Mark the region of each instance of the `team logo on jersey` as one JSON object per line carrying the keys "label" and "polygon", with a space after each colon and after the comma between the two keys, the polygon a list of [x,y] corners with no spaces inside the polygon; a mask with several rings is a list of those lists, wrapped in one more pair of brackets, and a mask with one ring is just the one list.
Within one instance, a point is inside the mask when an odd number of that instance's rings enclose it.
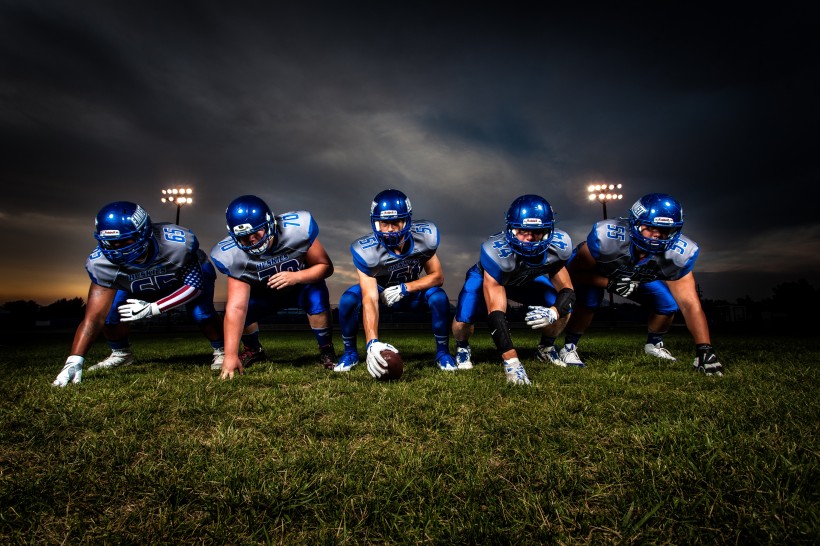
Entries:
{"label": "team logo on jersey", "polygon": [[522,221],[522,226],[526,228],[528,226],[542,227],[542,222],[540,218],[524,218]]}
{"label": "team logo on jersey", "polygon": [[648,209],[646,209],[639,199],[632,207],[632,212],[636,217],[640,217],[645,213],[646,213]]}
{"label": "team logo on jersey", "polygon": [[666,217],[655,217],[653,220],[653,224],[658,225],[668,225],[670,226],[674,224],[674,219]]}

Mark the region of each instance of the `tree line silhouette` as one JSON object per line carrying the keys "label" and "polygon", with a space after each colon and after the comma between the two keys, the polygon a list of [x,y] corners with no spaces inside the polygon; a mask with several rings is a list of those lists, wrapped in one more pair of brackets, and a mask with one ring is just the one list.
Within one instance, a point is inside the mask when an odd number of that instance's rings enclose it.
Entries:
{"label": "tree line silhouette", "polygon": [[[801,332],[818,325],[817,310],[820,300],[820,292],[805,279],[785,282],[775,286],[770,297],[758,301],[747,296],[734,301],[706,299],[701,300],[708,319],[713,326],[736,325],[745,328],[756,325],[766,328],[787,329]],[[76,327],[82,320],[85,310],[85,302],[81,297],[59,299],[48,305],[41,305],[31,300],[14,300],[0,305],[0,323],[5,329],[20,330],[35,328],[65,328]],[[610,309],[605,305],[596,316],[596,321],[618,323],[640,323],[646,321],[646,312],[641,306],[631,303],[619,303]],[[274,316],[269,322],[293,323],[295,318],[292,312],[284,311],[279,322]],[[525,308],[512,308],[510,318],[514,321],[518,312],[523,315]],[[678,316],[677,321],[683,320]]]}

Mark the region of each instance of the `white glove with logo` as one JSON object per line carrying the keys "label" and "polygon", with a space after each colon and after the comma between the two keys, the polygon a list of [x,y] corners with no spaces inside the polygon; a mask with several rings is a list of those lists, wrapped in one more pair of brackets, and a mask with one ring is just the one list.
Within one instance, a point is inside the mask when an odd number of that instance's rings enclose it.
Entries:
{"label": "white glove with logo", "polygon": [[387,372],[387,363],[381,355],[381,351],[388,350],[398,353],[398,350],[393,346],[374,339],[368,342],[366,350],[367,351],[366,360],[368,372],[375,378],[378,379]]}
{"label": "white glove with logo", "polygon": [[53,386],[64,387],[70,382],[73,383],[80,383],[82,379],[82,369],[84,361],[84,357],[73,355],[68,357],[64,366],[52,384]]}
{"label": "white glove with logo", "polygon": [[151,303],[136,299],[126,299],[127,303],[119,307],[118,310],[122,322],[128,322],[135,321],[159,315],[161,312],[158,307],[157,303]]}
{"label": "white glove with logo", "polygon": [[608,292],[617,294],[620,296],[625,297],[633,293],[640,283],[628,277],[623,277],[615,279],[610,279],[607,288]]}
{"label": "white glove with logo", "polygon": [[530,325],[532,329],[540,329],[555,322],[558,318],[558,314],[554,309],[540,306],[528,306],[529,311],[525,316],[526,325]]}
{"label": "white glove with logo", "polygon": [[405,283],[386,288],[380,295],[380,300],[389,307],[400,301],[408,292]]}

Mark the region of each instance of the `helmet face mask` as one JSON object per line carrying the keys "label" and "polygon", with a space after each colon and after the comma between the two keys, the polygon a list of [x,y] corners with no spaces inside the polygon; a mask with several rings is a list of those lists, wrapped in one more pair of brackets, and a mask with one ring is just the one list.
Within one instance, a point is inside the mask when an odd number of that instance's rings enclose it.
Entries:
{"label": "helmet face mask", "polygon": [[134,263],[146,254],[152,242],[151,232],[152,226],[150,218],[146,211],[136,203],[122,201],[108,204],[99,211],[95,219],[95,229],[94,236],[98,243],[98,247],[106,259],[115,264],[121,265]]}
{"label": "helmet face mask", "polygon": [[[509,208],[505,216],[506,225],[505,238],[512,250],[517,254],[530,259],[539,257],[546,252],[550,245],[552,240],[555,222],[551,205],[542,197],[535,195],[524,195],[515,199]],[[530,231],[534,235],[530,241],[521,241],[517,235],[522,231]],[[542,233],[541,239],[537,240],[536,233]]]}
{"label": "helmet face mask", "polygon": [[[412,223],[412,206],[408,197],[399,190],[389,189],[379,193],[373,200],[370,211],[371,227],[376,238],[388,249],[395,249],[400,247],[407,241]],[[385,223],[395,224],[396,230],[392,231],[383,231]]]}
{"label": "helmet face mask", "polygon": [[[643,196],[631,206],[629,219],[631,240],[634,245],[641,250],[648,253],[662,253],[672,249],[680,237],[683,225],[683,209],[679,202],[669,195],[656,193]],[[644,235],[643,230],[658,232],[658,238],[651,236]]]}
{"label": "helmet face mask", "polygon": [[[227,231],[238,248],[251,255],[260,255],[265,253],[271,246],[275,244],[277,235],[274,215],[266,203],[258,197],[251,195],[246,195],[234,199],[229,205],[226,212]],[[263,233],[254,241],[253,235],[259,232]]]}

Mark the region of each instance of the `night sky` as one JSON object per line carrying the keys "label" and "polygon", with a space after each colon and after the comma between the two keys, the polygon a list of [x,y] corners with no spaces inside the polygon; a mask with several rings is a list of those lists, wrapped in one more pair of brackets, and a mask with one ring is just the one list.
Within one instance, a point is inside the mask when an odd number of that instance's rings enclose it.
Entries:
{"label": "night sky", "polygon": [[[819,66],[817,19],[808,2],[803,8],[780,2],[761,10],[697,8],[687,4],[629,12],[620,6],[548,8],[536,4],[506,3],[490,10],[470,3],[445,8],[412,2],[328,3],[299,2],[299,7],[274,7],[279,3],[3,1],[0,5],[0,243],[5,250],[0,267],[0,302],[30,298],[40,303],[86,295],[89,281],[83,265],[95,244],[92,234],[94,214],[109,201],[128,200],[140,203],[155,221],[173,221],[177,209],[160,203],[161,189],[181,183],[195,188],[194,204],[181,210],[181,224],[194,230],[206,252],[225,235],[224,208],[237,195],[252,193],[264,198],[276,213],[305,208],[313,213],[337,272],[328,280],[333,304],[356,278],[349,243],[370,230],[368,214],[372,196],[389,187],[403,190],[413,202],[414,217],[438,223],[447,294],[454,301],[483,239],[502,228],[504,211],[518,194],[537,193],[550,200],[560,226],[578,243],[602,215],[601,204],[588,202],[586,186],[598,180],[624,184],[625,200],[608,205],[610,216],[623,216],[638,197],[649,192],[667,192],[684,203],[685,233],[702,246],[694,274],[706,299],[767,298],[777,283],[805,278],[820,288],[820,225],[817,192]],[[224,301],[226,278],[218,278],[217,301]]]}

